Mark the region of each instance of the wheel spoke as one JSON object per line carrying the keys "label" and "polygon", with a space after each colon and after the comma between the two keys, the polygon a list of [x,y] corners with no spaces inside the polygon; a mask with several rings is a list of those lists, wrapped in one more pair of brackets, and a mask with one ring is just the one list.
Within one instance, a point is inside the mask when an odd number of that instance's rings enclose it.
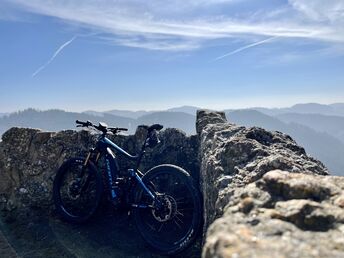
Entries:
{"label": "wheel spoke", "polygon": [[165,224],[167,222],[163,222],[162,224],[161,222],[161,225],[159,229],[158,228],[158,232],[160,232]]}
{"label": "wheel spoke", "polygon": [[59,212],[62,216],[68,220],[78,221],[78,220],[82,221],[92,215],[98,205],[100,198],[100,190],[98,180],[102,179],[96,176],[96,171],[91,169],[90,166],[84,167],[82,162],[77,162],[77,159],[72,159],[67,161],[65,167],[62,166],[58,173],[61,173],[58,183],[54,183],[54,188],[58,188],[54,192],[56,196],[54,198],[56,204]]}
{"label": "wheel spoke", "polygon": [[[147,242],[151,244],[156,248],[168,249],[175,248],[177,249],[186,247],[188,244],[182,246],[180,241],[187,239],[191,242],[194,237],[193,234],[198,231],[198,226],[200,223],[200,217],[201,211],[197,210],[200,208],[200,201],[189,178],[184,173],[180,173],[177,168],[169,168],[166,171],[162,170],[148,172],[143,178],[144,183],[156,194],[160,204],[156,206],[156,200],[153,204],[152,209],[134,209],[134,217],[139,229]],[[138,199],[136,199],[136,203],[146,203],[149,198],[143,190],[139,189]]]}
{"label": "wheel spoke", "polygon": [[179,229],[183,229],[182,228],[175,219],[173,219],[174,223],[178,226]]}

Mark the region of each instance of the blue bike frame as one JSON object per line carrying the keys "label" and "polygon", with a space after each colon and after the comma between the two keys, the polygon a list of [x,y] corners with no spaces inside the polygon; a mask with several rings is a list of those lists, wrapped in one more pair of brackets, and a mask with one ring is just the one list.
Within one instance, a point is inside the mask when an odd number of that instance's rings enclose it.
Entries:
{"label": "blue bike frame", "polygon": [[[137,167],[134,169],[128,169],[129,176],[135,179],[138,183],[150,197],[154,200],[156,200],[156,195],[150,191],[148,187],[144,183],[139,175],[143,175],[138,169],[141,159],[143,155],[146,142],[143,145],[141,153],[137,155],[131,155],[114,143],[111,140],[104,136],[101,136],[98,143],[98,148],[100,148],[100,152],[104,152],[106,149],[106,168],[109,186],[111,192],[111,196],[114,200],[117,196],[117,194],[113,186],[113,181],[117,179],[118,173],[118,167],[115,154],[110,150],[112,149],[132,160],[137,161]],[[132,207],[141,208],[147,208],[147,205],[137,204],[132,204]]]}

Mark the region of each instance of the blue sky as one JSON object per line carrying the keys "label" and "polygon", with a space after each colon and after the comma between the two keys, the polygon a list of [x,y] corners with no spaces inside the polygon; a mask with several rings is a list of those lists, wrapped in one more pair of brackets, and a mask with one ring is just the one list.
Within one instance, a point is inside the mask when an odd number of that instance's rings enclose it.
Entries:
{"label": "blue sky", "polygon": [[90,110],[129,109],[133,110],[148,109],[158,110],[181,105],[193,105],[215,109],[251,107],[255,106],[280,107],[302,102],[316,102],[323,103],[344,102],[344,1],[340,0],[193,0],[148,1],[130,0],[1,0],[0,8],[0,112],[9,112],[30,107],[42,109],[57,108],[76,111]]}

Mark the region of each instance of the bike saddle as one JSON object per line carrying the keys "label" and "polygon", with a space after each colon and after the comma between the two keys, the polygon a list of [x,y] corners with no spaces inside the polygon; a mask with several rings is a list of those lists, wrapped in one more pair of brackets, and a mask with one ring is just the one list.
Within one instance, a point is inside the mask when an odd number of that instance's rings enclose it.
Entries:
{"label": "bike saddle", "polygon": [[99,129],[107,129],[108,127],[108,125],[107,124],[103,122],[99,122],[99,127],[98,125]]}
{"label": "bike saddle", "polygon": [[159,124],[154,124],[150,126],[146,125],[139,125],[138,127],[144,128],[145,129],[149,132],[151,132],[155,130],[160,131],[162,128],[163,130],[163,125]]}

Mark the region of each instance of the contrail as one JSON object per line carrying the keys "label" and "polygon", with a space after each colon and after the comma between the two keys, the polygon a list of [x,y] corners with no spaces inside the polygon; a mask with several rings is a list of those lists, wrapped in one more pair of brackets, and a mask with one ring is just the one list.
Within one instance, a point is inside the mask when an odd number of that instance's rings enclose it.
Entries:
{"label": "contrail", "polygon": [[261,41],[250,44],[237,49],[228,53],[218,57],[213,60],[213,61],[217,61],[231,55],[233,55],[249,48],[250,48],[263,44],[272,40],[276,38],[278,38],[278,36],[274,36]]}
{"label": "contrail", "polygon": [[34,77],[40,72],[48,66],[57,56],[62,50],[74,41],[77,37],[78,36],[74,36],[73,38],[63,44],[58,48],[50,59],[43,65],[36,70],[32,75],[32,77]]}

